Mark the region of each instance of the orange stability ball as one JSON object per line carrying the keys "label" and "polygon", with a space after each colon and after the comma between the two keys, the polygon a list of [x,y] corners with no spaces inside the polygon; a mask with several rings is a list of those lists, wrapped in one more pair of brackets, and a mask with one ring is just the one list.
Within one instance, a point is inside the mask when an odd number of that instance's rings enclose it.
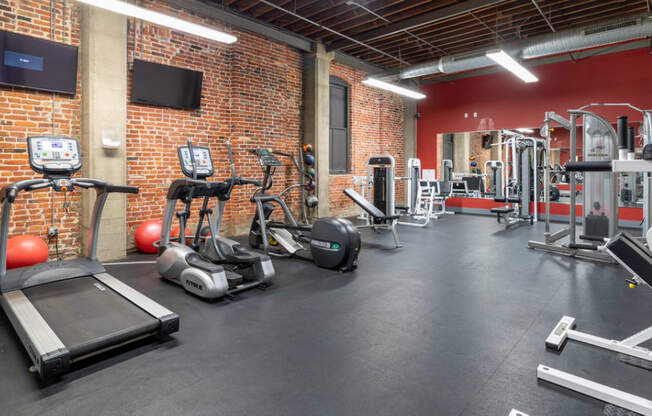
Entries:
{"label": "orange stability ball", "polygon": [[137,229],[135,236],[135,241],[138,248],[145,253],[155,253],[159,250],[152,244],[160,239],[162,226],[162,220],[157,219],[153,219],[143,222]]}
{"label": "orange stability ball", "polygon": [[7,269],[12,269],[29,266],[48,261],[48,245],[44,240],[36,236],[30,235],[21,235],[9,239],[7,243]]}

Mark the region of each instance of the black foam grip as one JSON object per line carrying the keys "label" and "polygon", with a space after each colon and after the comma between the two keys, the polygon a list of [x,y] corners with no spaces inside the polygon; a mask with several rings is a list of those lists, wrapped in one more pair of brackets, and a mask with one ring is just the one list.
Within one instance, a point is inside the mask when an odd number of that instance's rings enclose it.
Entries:
{"label": "black foam grip", "polygon": [[134,194],[138,194],[140,188],[136,187],[126,186],[119,186],[111,185],[107,190],[108,192],[125,193]]}
{"label": "black foam grip", "polygon": [[612,171],[612,161],[588,161],[586,162],[568,162],[564,167],[567,172],[581,172],[602,171],[607,172]]}
{"label": "black foam grip", "polygon": [[618,140],[618,145],[621,150],[627,147],[628,127],[628,116],[620,116],[617,120],[617,127],[619,142]]}

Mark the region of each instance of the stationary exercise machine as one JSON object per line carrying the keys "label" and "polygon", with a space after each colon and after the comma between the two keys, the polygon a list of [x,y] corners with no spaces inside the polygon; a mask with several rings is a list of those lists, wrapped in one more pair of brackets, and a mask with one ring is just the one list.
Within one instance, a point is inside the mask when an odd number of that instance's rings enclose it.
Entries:
{"label": "stationary exercise machine", "polygon": [[408,217],[408,221],[399,221],[398,224],[407,226],[418,227],[426,227],[429,223],[431,219],[436,219],[443,213],[435,211],[435,199],[437,194],[434,181],[422,180],[421,175],[421,164],[418,158],[408,158],[407,177],[395,177],[395,181],[405,181],[407,188],[407,199],[408,205],[404,207],[395,206],[395,211],[399,212]]}
{"label": "stationary exercise machine", "polygon": [[487,183],[488,187],[486,190],[487,194],[496,198],[503,198],[503,180],[504,162],[499,160],[491,160],[485,162],[484,167],[484,174],[488,179]]}
{"label": "stationary exercise machine", "polygon": [[[544,166],[545,233],[543,242],[529,240],[528,247],[578,258],[614,263],[613,257],[607,255],[602,248],[605,240],[615,237],[618,230],[617,171],[580,171],[583,175],[583,210],[582,233],[577,235],[577,178],[574,172],[570,171],[567,163],[565,171],[570,174],[570,212],[569,225],[554,233],[550,233],[550,169],[548,157],[550,153],[551,134],[551,125],[558,125],[568,130],[570,135],[570,162],[577,160],[577,126],[581,123],[583,131],[583,161],[592,162],[608,162],[618,160],[619,156],[627,159],[627,136],[629,132],[625,120],[620,119],[618,134],[609,122],[599,115],[585,109],[596,106],[610,106],[625,107],[640,112],[643,118],[642,136],[645,144],[649,144],[652,136],[652,110],[639,110],[630,104],[614,103],[594,103],[569,111],[570,120],[553,112],[546,113],[544,125],[540,133],[545,137],[546,155]],[[652,210],[650,199],[651,179],[647,171],[644,175],[644,218],[642,226],[645,233],[649,229]],[[567,236],[568,242],[560,243]],[[579,243],[578,238],[586,242]]]}
{"label": "stationary exercise machine", "polygon": [[[2,205],[2,219],[0,225],[0,303],[34,364],[32,369],[44,380],[61,375],[69,370],[71,363],[150,336],[166,336],[177,331],[179,327],[179,316],[108,274],[97,258],[97,248],[101,218],[104,206],[111,193],[138,194],[138,187],[116,186],[98,179],[71,177],[82,168],[82,157],[79,142],[72,138],[56,136],[32,136],[27,139],[30,166],[35,172],[43,174],[43,178],[20,181],[6,186],[0,190],[0,201]],[[88,256],[70,260],[57,260],[7,271],[7,246],[11,209],[19,193],[47,189],[68,194],[77,188],[94,189],[97,194],[90,224]]]}
{"label": "stationary exercise machine", "polygon": [[[490,211],[496,214],[498,223],[504,223],[506,228],[508,228],[525,223],[532,225],[538,221],[538,205],[540,193],[540,184],[538,178],[538,162],[540,153],[543,148],[543,144],[540,140],[507,130],[502,131],[503,141],[497,146],[504,146],[505,163],[503,171],[504,175],[504,188],[501,196],[494,196],[494,202],[505,203],[504,207],[494,208]],[[533,201],[534,208],[531,213],[530,206]]]}
{"label": "stationary exercise machine", "polygon": [[346,195],[355,203],[368,214],[364,224],[357,227],[362,229],[369,228],[376,232],[391,231],[396,249],[402,246],[398,235],[397,226],[400,215],[396,215],[395,204],[395,159],[390,155],[375,155],[368,158],[367,166],[367,194],[371,199],[370,201],[366,199],[356,191],[349,188],[344,190],[344,194]]}
{"label": "stationary exercise machine", "polygon": [[442,166],[440,180],[446,182],[452,182],[453,180],[453,161],[448,159],[443,159],[442,162]]}
{"label": "stationary exercise machine", "polygon": [[[216,299],[227,295],[231,296],[246,289],[268,286],[276,274],[269,256],[251,252],[239,243],[219,235],[226,203],[229,199],[234,187],[250,184],[260,186],[258,181],[237,177],[230,144],[226,143],[232,175],[223,182],[208,182],[214,173],[214,167],[209,148],[192,145],[189,139],[188,145],[179,147],[177,151],[182,171],[187,178],[175,180],[171,185],[167,194],[157,261],[157,267],[160,275],[164,278],[180,285],[187,291],[205,299]],[[203,200],[193,240],[188,244],[185,232],[191,212],[192,202],[197,199]],[[179,223],[179,237],[174,241],[169,235],[175,216]],[[176,201],[184,202],[184,210],[176,212]],[[216,202],[217,216],[209,205],[213,198]],[[204,227],[205,220],[208,225]]]}
{"label": "stationary exercise machine", "polygon": [[[349,271],[356,269],[361,244],[359,232],[349,220],[340,218],[319,218],[311,225],[298,223],[283,199],[290,190],[300,187],[301,183],[288,186],[277,194],[266,193],[273,187],[273,176],[277,167],[283,166],[276,155],[290,159],[301,175],[308,176],[298,165],[293,155],[281,152],[264,149],[256,149],[251,152],[258,158],[264,176],[261,185],[250,199],[256,204],[256,213],[251,225],[249,235],[249,243],[252,248],[261,249],[268,255],[283,257],[294,257],[311,261],[321,267]],[[276,221],[271,218],[276,204],[284,212],[285,222]]]}

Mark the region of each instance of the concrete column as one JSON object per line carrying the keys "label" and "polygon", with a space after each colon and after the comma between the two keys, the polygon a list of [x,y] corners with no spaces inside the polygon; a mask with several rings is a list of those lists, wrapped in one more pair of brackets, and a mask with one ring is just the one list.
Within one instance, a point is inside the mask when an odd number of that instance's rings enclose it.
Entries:
{"label": "concrete column", "polygon": [[[127,17],[88,6],[82,6],[81,45],[82,91],[82,151],[84,159],[83,176],[97,178],[119,185],[126,184],[126,153],[125,146],[127,111]],[[101,260],[116,259],[125,255],[127,242],[126,227],[126,195],[117,193],[110,195],[103,212],[99,237],[98,256]],[[82,193],[82,209],[81,224],[83,253],[88,253],[88,234],[95,195],[95,190]],[[103,134],[112,136],[121,143],[117,149],[104,148],[102,142]]]}
{"label": "concrete column", "polygon": [[[407,169],[409,158],[417,158],[417,102],[412,99],[407,99],[403,98],[404,108],[403,132],[404,140],[404,165]],[[404,186],[405,200],[408,198],[408,187]]]}
{"label": "concrete column", "polygon": [[470,133],[466,132],[464,133],[455,133],[454,138],[454,173],[470,173]]}
{"label": "concrete column", "polygon": [[317,44],[315,52],[304,57],[304,119],[305,133],[304,142],[312,144],[314,149],[317,193],[319,201],[317,212],[318,217],[326,217],[330,215],[329,203],[330,199],[329,188],[329,165],[330,153],[329,138],[330,134],[329,127],[330,118],[329,75],[329,65],[334,56],[333,52],[327,53],[323,44]]}
{"label": "concrete column", "polygon": [[[502,160],[503,146],[492,146],[491,149],[491,160]],[[500,143],[501,138],[500,133],[501,132],[494,131],[491,133],[493,137],[493,143],[496,144]]]}

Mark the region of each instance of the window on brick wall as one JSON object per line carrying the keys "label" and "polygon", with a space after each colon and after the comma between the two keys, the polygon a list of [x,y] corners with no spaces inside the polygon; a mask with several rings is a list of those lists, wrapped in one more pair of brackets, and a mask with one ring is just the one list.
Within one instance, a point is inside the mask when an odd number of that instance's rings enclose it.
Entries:
{"label": "window on brick wall", "polygon": [[338,174],[349,173],[350,169],[350,133],[349,84],[337,77],[330,76],[330,164],[329,168],[331,174]]}

